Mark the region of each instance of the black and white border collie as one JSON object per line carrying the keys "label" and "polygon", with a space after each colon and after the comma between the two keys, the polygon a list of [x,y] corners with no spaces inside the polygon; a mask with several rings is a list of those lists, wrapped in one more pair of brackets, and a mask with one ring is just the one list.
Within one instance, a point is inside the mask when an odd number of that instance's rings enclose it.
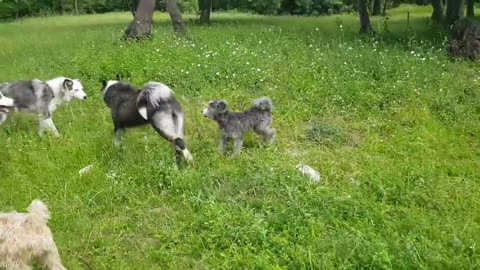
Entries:
{"label": "black and white border collie", "polygon": [[121,143],[121,135],[126,132],[127,128],[149,124],[164,138],[172,143],[175,149],[176,163],[179,168],[181,164],[182,155],[188,163],[193,162],[193,157],[187,148],[184,141],[184,113],[180,104],[176,99],[172,90],[167,86],[158,82],[147,82],[142,88],[138,90],[130,84],[118,81],[111,80],[109,81],[103,81],[102,93],[104,101],[110,109],[114,126],[114,143],[117,148]]}

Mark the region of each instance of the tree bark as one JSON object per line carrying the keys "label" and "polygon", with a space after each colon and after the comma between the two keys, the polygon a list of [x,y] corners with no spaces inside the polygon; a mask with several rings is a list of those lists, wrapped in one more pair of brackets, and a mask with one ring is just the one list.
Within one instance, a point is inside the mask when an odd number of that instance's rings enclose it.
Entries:
{"label": "tree bark", "polygon": [[62,14],[64,14],[65,6],[65,0],[59,0],[59,8],[60,14],[64,15]]}
{"label": "tree bark", "polygon": [[368,6],[367,11],[370,13],[368,14],[372,14],[373,10],[374,0],[367,0],[367,8]]}
{"label": "tree bark", "polygon": [[123,1],[124,4],[132,14],[134,17],[135,15],[135,9],[138,5],[138,1],[124,0]]}
{"label": "tree bark", "polygon": [[166,0],[166,8],[170,16],[173,26],[174,30],[177,35],[181,35],[185,34],[185,25],[179,8],[178,8],[176,0]]}
{"label": "tree bark", "polygon": [[74,0],[74,7],[75,15],[78,15],[78,0]]}
{"label": "tree bark", "polygon": [[354,11],[358,11],[359,10],[358,5],[359,7],[359,0],[352,0],[352,7]]}
{"label": "tree bark", "polygon": [[375,16],[380,16],[382,13],[382,0],[374,0],[373,7],[372,15]]}
{"label": "tree bark", "polygon": [[386,16],[387,13],[386,13],[389,0],[384,0],[383,7],[382,16]]}
{"label": "tree bark", "polygon": [[433,13],[432,14],[432,20],[436,22],[437,23],[443,23],[445,19],[444,9],[443,5],[442,0],[432,0]]}
{"label": "tree bark", "polygon": [[464,17],[464,12],[465,0],[449,0],[448,2],[447,0],[446,20],[448,24],[448,25],[452,25],[455,21]]}
{"label": "tree bark", "polygon": [[200,0],[198,1],[200,12],[200,18],[199,18],[201,23],[209,23],[212,6],[212,0]]}
{"label": "tree bark", "polygon": [[474,13],[474,0],[467,0],[467,17],[472,18],[475,16]]}
{"label": "tree bark", "polygon": [[137,8],[135,14],[133,21],[129,25],[125,31],[124,38],[127,39],[140,39],[145,38],[150,36],[151,32],[152,23],[155,6],[155,0],[140,0]]}
{"label": "tree bark", "polygon": [[367,1],[365,0],[359,0],[359,14],[361,26],[360,31],[362,33],[368,33],[373,32],[372,28],[370,23],[369,16],[367,9]]}

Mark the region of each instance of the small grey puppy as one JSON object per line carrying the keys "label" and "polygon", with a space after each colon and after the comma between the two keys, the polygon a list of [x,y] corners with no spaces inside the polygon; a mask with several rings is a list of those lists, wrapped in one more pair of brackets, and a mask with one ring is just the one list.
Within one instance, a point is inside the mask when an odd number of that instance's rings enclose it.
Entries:
{"label": "small grey puppy", "polygon": [[262,98],[255,100],[251,108],[242,112],[230,112],[228,109],[228,103],[224,100],[217,100],[209,101],[208,107],[204,109],[203,114],[204,116],[212,119],[218,123],[221,131],[220,143],[219,148],[223,153],[226,149],[229,137],[234,139],[234,155],[238,155],[242,149],[244,134],[251,129],[256,133],[262,136],[265,141],[272,144],[275,139],[276,130],[270,127],[273,119],[272,114],[272,103],[270,98],[266,97],[262,97]]}

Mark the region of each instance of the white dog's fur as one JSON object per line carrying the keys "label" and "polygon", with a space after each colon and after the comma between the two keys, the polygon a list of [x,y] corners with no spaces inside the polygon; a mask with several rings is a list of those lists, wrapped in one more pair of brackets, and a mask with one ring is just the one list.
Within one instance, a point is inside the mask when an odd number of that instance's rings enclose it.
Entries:
{"label": "white dog's fur", "polygon": [[0,92],[0,125],[6,120],[9,109],[8,107],[14,107],[14,100],[5,96]]}
{"label": "white dog's fur", "polygon": [[58,251],[51,232],[47,224],[50,214],[46,205],[38,200],[34,200],[28,208],[28,213],[6,213],[0,214],[0,269],[15,270],[31,269],[29,263],[32,259],[36,259],[49,269],[54,270],[64,270],[65,268],[62,264]]}
{"label": "white dog's fur", "polygon": [[73,91],[67,91],[67,94],[63,95],[59,95],[61,91],[66,91],[63,88],[63,82],[70,78],[62,77],[58,77],[47,81],[46,82],[50,87],[53,91],[54,97],[51,101],[49,107],[49,112],[52,114],[56,109],[56,108],[64,103],[68,103],[73,99],[71,98],[76,98],[81,100],[86,99],[87,96],[83,89],[83,87],[79,79],[70,79],[73,83]]}

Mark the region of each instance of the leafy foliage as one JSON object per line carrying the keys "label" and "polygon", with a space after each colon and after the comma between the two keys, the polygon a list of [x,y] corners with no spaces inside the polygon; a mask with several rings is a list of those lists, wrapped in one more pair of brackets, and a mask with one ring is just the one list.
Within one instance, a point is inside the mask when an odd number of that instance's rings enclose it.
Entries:
{"label": "leafy foliage", "polygon": [[[26,16],[33,16],[53,14],[71,13],[75,13],[75,2],[79,13],[102,13],[116,11],[134,11],[139,1],[140,0],[2,0],[0,3],[0,19],[16,18]],[[350,10],[355,1],[349,0],[244,0],[212,0],[213,10],[218,11],[236,10],[261,14],[282,14],[305,15],[317,15],[339,13]],[[178,0],[179,7],[183,13],[197,13],[199,5],[199,0]],[[158,10],[165,11],[165,0],[156,0],[156,6]],[[396,6],[403,1],[395,0],[388,0],[392,3],[388,6]]]}

